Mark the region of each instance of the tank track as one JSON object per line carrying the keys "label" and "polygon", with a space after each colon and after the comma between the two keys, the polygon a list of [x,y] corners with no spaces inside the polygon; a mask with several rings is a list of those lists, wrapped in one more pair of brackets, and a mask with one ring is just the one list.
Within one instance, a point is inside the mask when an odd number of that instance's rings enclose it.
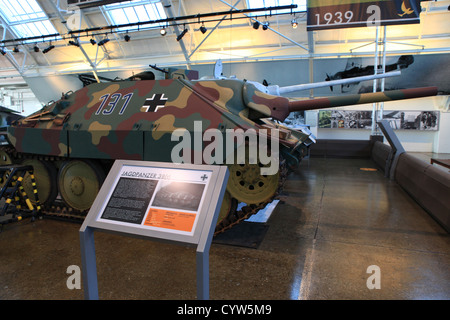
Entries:
{"label": "tank track", "polygon": [[[280,194],[283,188],[288,172],[286,161],[280,161],[280,177],[277,190],[268,200],[258,204],[245,205],[239,210],[231,212],[215,228],[214,236],[215,236],[228,230],[255,214],[260,210],[265,208],[270,203]],[[56,200],[51,203],[42,205],[42,214],[47,217],[62,220],[81,223],[83,222],[89,210],[81,211],[71,208],[63,201],[57,198]],[[7,153],[12,160],[29,159],[35,159],[47,161],[60,161],[69,160],[70,158],[51,156],[18,153],[12,146],[5,145],[0,147],[0,151]]]}
{"label": "tank track", "polygon": [[63,220],[67,221],[76,222],[82,223],[84,220],[89,210],[83,211],[79,211],[72,208],[68,206],[62,201],[57,199],[50,205],[45,205],[42,210],[42,212],[46,217]]}

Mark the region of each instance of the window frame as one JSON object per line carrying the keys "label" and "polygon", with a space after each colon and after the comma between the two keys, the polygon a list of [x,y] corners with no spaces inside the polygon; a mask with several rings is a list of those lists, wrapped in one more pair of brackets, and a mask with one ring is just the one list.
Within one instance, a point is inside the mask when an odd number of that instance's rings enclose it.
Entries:
{"label": "window frame", "polygon": [[44,35],[57,34],[58,32],[46,13],[36,0],[0,0],[0,14],[2,18],[11,30],[14,32],[15,36],[22,38],[30,38]]}
{"label": "window frame", "polygon": [[[104,10],[112,24],[119,25],[129,24],[157,20],[167,19],[167,17],[162,4],[161,1],[135,0],[124,3],[116,3],[103,6]],[[128,27],[123,27],[117,30],[123,32],[137,29],[139,27],[133,26]],[[159,23],[155,26],[164,27],[166,23]]]}

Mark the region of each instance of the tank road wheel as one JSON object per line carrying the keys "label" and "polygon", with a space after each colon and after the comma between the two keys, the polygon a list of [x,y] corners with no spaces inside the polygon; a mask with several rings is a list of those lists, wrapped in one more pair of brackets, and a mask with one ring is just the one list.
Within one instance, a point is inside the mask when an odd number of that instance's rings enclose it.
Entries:
{"label": "tank road wheel", "polygon": [[98,193],[105,178],[105,175],[102,168],[96,163],[91,161],[71,160],[62,165],[58,175],[58,185],[61,196],[65,203],[74,209],[82,211],[89,209],[93,203]]}
{"label": "tank road wheel", "polygon": [[[58,192],[56,181],[57,173],[56,169],[51,163],[44,161],[36,159],[26,159],[22,161],[22,165],[31,165],[33,168],[36,184],[39,200],[42,205],[46,204],[50,204],[56,199]],[[35,198],[34,198],[32,182],[30,177],[28,173],[24,177],[24,179],[22,183],[25,191],[29,198],[32,203],[35,203]]]}
{"label": "tank road wheel", "polygon": [[279,172],[273,175],[261,175],[260,168],[262,167],[258,164],[252,164],[247,163],[243,164],[236,164],[229,166],[230,175],[227,186],[227,190],[233,198],[236,198],[239,202],[243,202],[247,204],[258,204],[271,198],[277,191],[279,183]]}

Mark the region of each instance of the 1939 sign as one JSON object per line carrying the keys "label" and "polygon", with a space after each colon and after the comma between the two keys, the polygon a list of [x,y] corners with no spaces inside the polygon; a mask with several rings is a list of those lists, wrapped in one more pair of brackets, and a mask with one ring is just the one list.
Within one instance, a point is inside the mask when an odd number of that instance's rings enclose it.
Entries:
{"label": "1939 sign", "polygon": [[421,9],[419,0],[397,0],[391,1],[383,0],[379,1],[335,0],[309,0],[307,11],[307,31],[338,28],[358,27],[401,24],[420,23],[419,17]]}

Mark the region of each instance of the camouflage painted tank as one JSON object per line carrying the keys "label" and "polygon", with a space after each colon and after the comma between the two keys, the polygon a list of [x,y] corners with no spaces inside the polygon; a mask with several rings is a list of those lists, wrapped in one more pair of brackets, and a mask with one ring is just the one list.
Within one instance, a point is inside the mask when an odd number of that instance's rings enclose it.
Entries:
{"label": "camouflage painted tank", "polygon": [[[190,80],[194,75],[179,70],[167,73],[167,80],[153,80],[146,75],[136,75],[131,79],[101,83],[93,83],[73,93],[64,95],[60,100],[25,118],[17,121],[7,129],[10,145],[2,149],[2,163],[20,162],[33,165],[38,186],[39,198],[49,212],[61,198],[65,202],[65,214],[82,216],[86,214],[94,200],[110,167],[115,159],[173,162],[173,150],[180,144],[180,139],[174,138],[174,132],[183,132],[195,135],[212,129],[225,135],[231,130],[241,129],[244,133],[251,129],[258,133],[264,131],[270,135],[276,132],[279,145],[279,167],[274,174],[263,175],[259,169],[268,165],[250,161],[249,156],[240,163],[226,162],[226,154],[217,162],[228,163],[230,176],[218,223],[216,227],[216,233],[224,231],[265,207],[279,193],[288,172],[297,166],[314,140],[309,131],[288,129],[272,119],[283,121],[292,111],[315,109],[378,101],[412,98],[436,94],[436,88],[399,90],[391,92],[307,100],[290,99],[271,94],[250,81],[232,79]],[[184,150],[181,157],[193,160],[214,142],[203,139],[199,145],[193,140],[189,151]],[[238,203],[244,203],[238,211]],[[207,161],[200,156],[201,162]]]}

